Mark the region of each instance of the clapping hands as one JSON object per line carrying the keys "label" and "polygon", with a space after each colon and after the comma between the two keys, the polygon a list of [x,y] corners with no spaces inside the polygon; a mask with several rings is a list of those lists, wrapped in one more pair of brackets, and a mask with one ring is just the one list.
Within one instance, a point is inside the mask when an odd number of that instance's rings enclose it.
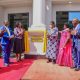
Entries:
{"label": "clapping hands", "polygon": [[6,32],[6,30],[0,30],[0,33],[2,33]]}
{"label": "clapping hands", "polygon": [[71,33],[72,35],[76,35],[77,31],[76,30],[72,30]]}
{"label": "clapping hands", "polygon": [[13,35],[9,37],[9,41],[10,40],[14,38],[14,35]]}
{"label": "clapping hands", "polygon": [[47,34],[47,38],[50,38],[50,34],[48,32]]}

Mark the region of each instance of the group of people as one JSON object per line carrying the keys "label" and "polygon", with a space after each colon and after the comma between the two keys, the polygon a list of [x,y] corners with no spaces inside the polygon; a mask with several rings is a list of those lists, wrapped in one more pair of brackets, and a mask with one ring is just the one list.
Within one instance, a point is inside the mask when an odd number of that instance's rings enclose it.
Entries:
{"label": "group of people", "polygon": [[21,61],[21,53],[25,52],[24,51],[24,40],[23,42],[24,38],[24,35],[23,37],[24,33],[24,30],[22,24],[19,22],[17,22],[15,26],[14,30],[13,32],[10,26],[9,27],[9,22],[8,21],[4,21],[2,26],[0,28],[0,35],[1,39],[0,44],[0,48],[3,48],[1,49],[0,49],[2,54],[4,65],[5,67],[9,66],[10,62],[10,57],[11,49],[13,49],[13,52],[16,53],[16,59],[17,61]]}
{"label": "group of people", "polygon": [[[73,69],[75,69],[75,71],[79,71],[80,69],[80,27],[79,20],[75,18],[74,20],[73,18],[72,25],[73,26],[72,29],[69,23],[64,23],[64,25],[63,30],[59,31],[58,30],[58,29],[55,25],[54,21],[51,22],[49,26],[49,29],[47,31],[47,38],[48,40],[47,45],[47,49],[46,56],[48,60],[47,63],[52,62],[53,64],[55,63],[61,66],[65,66],[69,67]],[[60,41],[58,40],[59,32],[60,34]]]}
{"label": "group of people", "polygon": [[[73,27],[72,29],[68,23],[64,23],[64,26],[62,31],[59,31],[57,26],[56,28],[54,21],[51,22],[49,26],[49,29],[47,31],[47,38],[48,40],[47,45],[47,49],[46,56],[48,60],[47,63],[52,62],[57,64],[61,66],[67,66],[72,68],[76,70],[77,71],[79,71],[80,69],[80,27],[79,20],[77,19],[73,19],[72,23]],[[2,54],[4,63],[4,66],[7,66],[5,67],[9,66],[10,62],[10,55],[12,47],[13,47],[13,52],[16,53],[16,59],[17,61],[21,61],[21,53],[25,52],[24,51],[24,29],[21,23],[19,22],[17,22],[15,26],[14,30],[13,32],[10,26],[9,27],[9,23],[8,21],[4,21],[2,26],[0,28],[0,35],[1,39],[0,44],[1,47],[0,48],[2,48],[2,52],[1,50]],[[58,39],[59,33],[61,34],[60,41]]]}

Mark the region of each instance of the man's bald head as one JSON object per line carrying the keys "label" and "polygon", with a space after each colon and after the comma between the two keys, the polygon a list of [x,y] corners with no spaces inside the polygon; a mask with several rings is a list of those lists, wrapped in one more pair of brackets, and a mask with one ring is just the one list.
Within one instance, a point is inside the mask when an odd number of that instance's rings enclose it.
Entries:
{"label": "man's bald head", "polygon": [[80,21],[76,18],[72,20],[72,23],[75,28],[79,22]]}
{"label": "man's bald head", "polygon": [[3,21],[3,24],[6,26],[10,25],[9,24],[9,22],[7,21]]}

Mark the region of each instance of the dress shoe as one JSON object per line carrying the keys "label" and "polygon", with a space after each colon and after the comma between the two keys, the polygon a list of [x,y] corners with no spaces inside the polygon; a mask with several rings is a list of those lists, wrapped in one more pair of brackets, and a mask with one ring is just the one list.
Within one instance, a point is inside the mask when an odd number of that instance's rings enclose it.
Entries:
{"label": "dress shoe", "polygon": [[52,62],[53,61],[49,59],[47,62],[48,63]]}
{"label": "dress shoe", "polygon": [[74,69],[77,67],[74,66],[69,68]]}
{"label": "dress shoe", "polygon": [[52,63],[55,64],[56,64],[56,60],[52,60]]}
{"label": "dress shoe", "polygon": [[80,68],[75,68],[75,71],[79,71],[80,69]]}
{"label": "dress shoe", "polygon": [[4,63],[5,68],[6,67],[9,67],[9,64],[8,63]]}

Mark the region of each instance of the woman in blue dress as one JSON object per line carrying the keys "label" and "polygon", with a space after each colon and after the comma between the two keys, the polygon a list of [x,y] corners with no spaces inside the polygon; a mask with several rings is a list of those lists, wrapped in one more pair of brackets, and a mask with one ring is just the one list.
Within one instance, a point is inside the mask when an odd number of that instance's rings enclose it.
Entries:
{"label": "woman in blue dress", "polygon": [[49,26],[49,28],[47,32],[48,43],[47,44],[47,51],[46,56],[48,59],[47,63],[48,61],[48,63],[51,62],[55,63],[56,61],[56,57],[58,49],[57,47],[58,45],[58,29],[59,28],[55,27],[55,23],[52,21]]}

